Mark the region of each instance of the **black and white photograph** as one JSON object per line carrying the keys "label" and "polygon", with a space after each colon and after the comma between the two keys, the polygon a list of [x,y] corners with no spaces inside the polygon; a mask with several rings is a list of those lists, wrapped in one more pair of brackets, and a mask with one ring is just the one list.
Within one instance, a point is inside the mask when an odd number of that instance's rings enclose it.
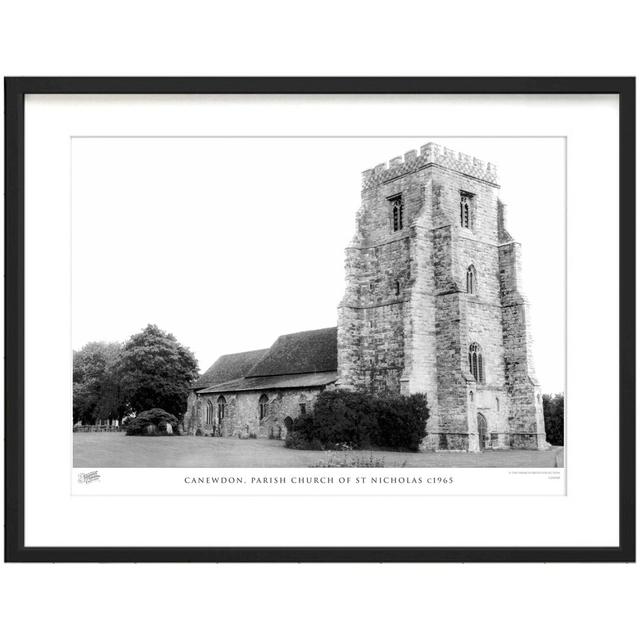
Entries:
{"label": "black and white photograph", "polygon": [[499,558],[573,559],[574,549],[591,548],[590,557],[623,557],[620,545],[633,510],[622,474],[629,474],[629,352],[611,346],[630,342],[619,310],[632,302],[625,290],[629,201],[626,111],[620,108],[624,80],[416,80],[396,83],[373,79],[295,80],[268,78],[195,80],[176,86],[172,80],[13,80],[23,108],[8,111],[18,119],[17,157],[7,193],[24,179],[25,201],[11,201],[9,281],[10,335],[25,336],[7,362],[23,374],[7,378],[10,417],[23,429],[9,436],[9,471],[25,488],[10,496],[25,522],[10,534],[28,557],[89,557],[150,558],[310,560],[374,559],[382,548],[389,560]]}
{"label": "black and white photograph", "polygon": [[566,140],[563,136],[451,137],[425,136],[197,136],[190,137],[80,136],[71,139],[71,225],[73,385],[73,466],[82,470],[114,467],[243,468],[391,467],[396,468],[564,468],[566,328]]}

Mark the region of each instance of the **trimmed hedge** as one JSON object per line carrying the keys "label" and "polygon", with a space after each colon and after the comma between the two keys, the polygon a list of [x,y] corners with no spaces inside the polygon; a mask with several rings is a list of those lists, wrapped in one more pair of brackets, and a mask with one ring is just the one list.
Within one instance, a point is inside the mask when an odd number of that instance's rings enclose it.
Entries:
{"label": "trimmed hedge", "polygon": [[373,395],[366,393],[342,390],[323,391],[318,397],[312,411],[295,419],[285,441],[285,446],[297,449],[356,449],[373,448],[406,451],[417,451],[426,434],[426,424],[429,414],[425,394],[406,395],[394,394]]}
{"label": "trimmed hedge", "polygon": [[[155,408],[139,413],[136,417],[131,419],[126,422],[126,435],[131,436],[180,435],[178,428],[178,421],[175,416],[159,408]],[[171,424],[171,434],[167,430],[166,425]]]}

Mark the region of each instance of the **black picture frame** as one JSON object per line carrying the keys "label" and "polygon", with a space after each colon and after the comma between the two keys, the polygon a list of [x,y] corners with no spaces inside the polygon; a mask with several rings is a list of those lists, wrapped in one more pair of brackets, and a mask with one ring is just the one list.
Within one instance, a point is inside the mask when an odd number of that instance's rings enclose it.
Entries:
{"label": "black picture frame", "polygon": [[[635,562],[635,176],[635,77],[240,77],[5,77],[5,561],[11,562]],[[615,94],[619,97],[620,279],[619,370],[620,379],[619,516],[620,545],[612,547],[210,547],[26,547],[24,539],[24,320],[24,169],[25,147],[24,106],[26,94],[539,94]]]}

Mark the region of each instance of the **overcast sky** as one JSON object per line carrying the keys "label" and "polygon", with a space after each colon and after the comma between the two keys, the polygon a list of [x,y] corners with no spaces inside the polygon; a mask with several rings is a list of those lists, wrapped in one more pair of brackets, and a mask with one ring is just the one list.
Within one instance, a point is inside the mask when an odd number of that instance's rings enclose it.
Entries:
{"label": "overcast sky", "polygon": [[522,243],[524,288],[530,302],[537,374],[544,391],[564,391],[565,360],[565,147],[563,138],[75,138],[72,154],[72,335],[75,350],[91,340],[122,341],[151,322],[172,333],[194,352],[203,371],[221,354],[267,347],[281,334],[336,325],[337,307],[344,289],[344,250],[353,234],[360,199],[361,171],[431,141],[497,164],[501,198],[508,206],[507,227],[513,237]]}

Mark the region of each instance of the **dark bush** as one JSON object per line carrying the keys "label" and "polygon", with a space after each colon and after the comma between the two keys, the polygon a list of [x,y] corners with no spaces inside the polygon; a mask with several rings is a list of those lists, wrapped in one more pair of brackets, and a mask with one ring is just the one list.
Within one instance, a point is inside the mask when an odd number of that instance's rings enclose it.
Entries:
{"label": "dark bush", "polygon": [[392,394],[376,396],[365,393],[340,390],[322,392],[318,397],[312,411],[295,419],[285,441],[285,446],[298,449],[356,449],[373,448],[417,451],[422,440],[426,434],[426,422],[429,414],[425,395],[404,396]]}
{"label": "dark bush", "polygon": [[562,446],[564,443],[564,394],[543,394],[543,411],[547,441],[552,445]]}
{"label": "dark bush", "polygon": [[[159,408],[154,408],[140,413],[135,417],[126,421],[126,435],[180,435],[178,428],[178,421],[175,416]],[[167,424],[171,424],[171,434],[167,430]]]}
{"label": "dark bush", "polygon": [[429,414],[426,398],[422,393],[408,396],[398,395],[383,395],[377,399],[378,425],[375,442],[379,447],[384,449],[417,451],[426,434],[426,425]]}

